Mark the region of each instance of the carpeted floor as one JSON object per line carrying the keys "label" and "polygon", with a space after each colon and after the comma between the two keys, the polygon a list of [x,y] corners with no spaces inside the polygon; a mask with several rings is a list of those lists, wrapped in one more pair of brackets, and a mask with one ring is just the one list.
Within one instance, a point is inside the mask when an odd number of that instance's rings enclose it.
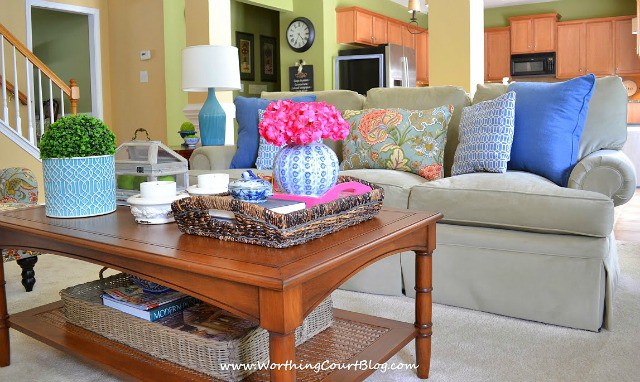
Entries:
{"label": "carpeted floor", "polygon": [[[430,381],[498,381],[502,382],[531,381],[640,381],[640,244],[620,242],[618,246],[622,271],[620,282],[615,298],[615,326],[613,330],[598,333],[569,329],[436,304],[433,310],[434,330]],[[11,329],[12,364],[8,367],[0,369],[0,381],[62,381],[119,381],[119,379],[81,362],[76,359]],[[14,262],[5,264],[10,312],[16,312],[59,299],[57,292],[65,287],[96,279],[99,266],[51,255],[43,255],[36,266],[38,280],[33,293],[25,293],[20,283],[20,270]],[[337,290],[334,295],[334,302],[337,307],[413,323],[413,300],[408,298],[377,296]],[[396,370],[373,374],[367,381],[418,381],[415,372]],[[412,342],[388,362],[397,364],[414,364],[415,354]]]}

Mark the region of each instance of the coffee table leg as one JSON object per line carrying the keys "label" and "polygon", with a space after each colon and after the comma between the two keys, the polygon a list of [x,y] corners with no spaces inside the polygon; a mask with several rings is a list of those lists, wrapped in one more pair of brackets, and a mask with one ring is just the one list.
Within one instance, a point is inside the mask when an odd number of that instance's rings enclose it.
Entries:
{"label": "coffee table leg", "polygon": [[7,306],[5,285],[6,283],[4,273],[4,265],[2,259],[0,259],[0,367],[4,367],[10,364],[9,328],[8,317],[9,319]]}
{"label": "coffee table leg", "polygon": [[419,378],[426,379],[429,375],[431,352],[432,318],[432,259],[431,252],[426,252],[416,251],[416,263],[415,288],[416,292],[415,307],[415,314],[416,320],[414,325],[418,330],[415,341],[416,345],[416,359],[418,366],[417,374]]}
{"label": "coffee table leg", "polygon": [[270,332],[269,339],[269,345],[270,363],[278,365],[286,365],[290,367],[284,367],[280,369],[275,368],[270,371],[270,381],[295,382],[296,378],[296,371],[289,366],[295,361],[295,333],[283,334]]}
{"label": "coffee table leg", "polygon": [[260,326],[269,331],[269,345],[270,363],[281,368],[273,367],[270,372],[270,380],[280,382],[296,382],[296,369],[292,367],[295,360],[295,330],[302,322],[302,298],[301,287],[298,285],[281,291],[260,288]]}

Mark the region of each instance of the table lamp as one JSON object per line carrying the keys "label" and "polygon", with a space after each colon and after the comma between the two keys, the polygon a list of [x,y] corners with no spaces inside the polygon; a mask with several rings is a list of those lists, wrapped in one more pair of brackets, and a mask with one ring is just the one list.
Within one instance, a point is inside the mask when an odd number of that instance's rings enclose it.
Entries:
{"label": "table lamp", "polygon": [[198,45],[184,48],[182,52],[182,87],[185,92],[208,92],[208,96],[198,115],[202,146],[225,145],[226,115],[215,94],[215,90],[240,90],[240,80],[238,50],[234,46]]}

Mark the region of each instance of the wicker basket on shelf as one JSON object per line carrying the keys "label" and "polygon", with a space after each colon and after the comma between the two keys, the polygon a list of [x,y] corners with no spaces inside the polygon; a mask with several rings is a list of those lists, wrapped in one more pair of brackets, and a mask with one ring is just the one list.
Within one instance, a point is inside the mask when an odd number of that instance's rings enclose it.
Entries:
{"label": "wicker basket on shelf", "polygon": [[[276,213],[257,204],[253,204],[234,199],[226,194],[211,196],[194,196],[176,201],[172,204],[173,214],[180,230],[185,233],[216,238],[221,240],[234,241],[270,247],[283,248],[301,244],[373,218],[381,209],[384,193],[380,186],[352,177],[340,176],[337,183],[356,181],[371,187],[372,191],[362,194],[343,197],[330,202],[285,214]],[[209,214],[212,209],[231,211],[235,216],[235,221],[227,221],[215,218]]]}
{"label": "wicker basket on shelf", "polygon": [[[222,369],[221,364],[254,364],[267,362],[269,358],[269,335],[267,331],[256,324],[238,318],[234,320],[228,319],[230,314],[214,307],[207,308],[221,311],[219,326],[232,325],[242,327],[229,327],[228,334],[213,336],[198,334],[184,327],[190,325],[184,318],[182,312],[171,315],[154,322],[147,321],[109,307],[102,305],[101,296],[105,289],[131,285],[128,276],[123,273],[67,288],[60,292],[64,306],[64,313],[68,322],[156,357],[170,361],[226,381],[239,381],[255,371],[248,369]],[[303,343],[333,324],[332,300],[329,296],[305,318],[302,325],[295,330],[295,346]]]}

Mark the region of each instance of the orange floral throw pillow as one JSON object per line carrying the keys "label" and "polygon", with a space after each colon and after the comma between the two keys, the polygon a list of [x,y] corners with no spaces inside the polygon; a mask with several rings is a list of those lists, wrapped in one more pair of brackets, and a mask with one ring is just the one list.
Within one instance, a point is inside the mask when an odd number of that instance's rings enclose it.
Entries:
{"label": "orange floral throw pillow", "polygon": [[348,110],[343,113],[343,118],[351,125],[350,134],[345,140],[343,146],[343,161],[341,165],[341,170],[358,169],[388,169],[415,173],[429,180],[440,179],[443,175],[443,160],[448,126],[453,110],[453,106],[449,105],[426,110],[382,109]]}

